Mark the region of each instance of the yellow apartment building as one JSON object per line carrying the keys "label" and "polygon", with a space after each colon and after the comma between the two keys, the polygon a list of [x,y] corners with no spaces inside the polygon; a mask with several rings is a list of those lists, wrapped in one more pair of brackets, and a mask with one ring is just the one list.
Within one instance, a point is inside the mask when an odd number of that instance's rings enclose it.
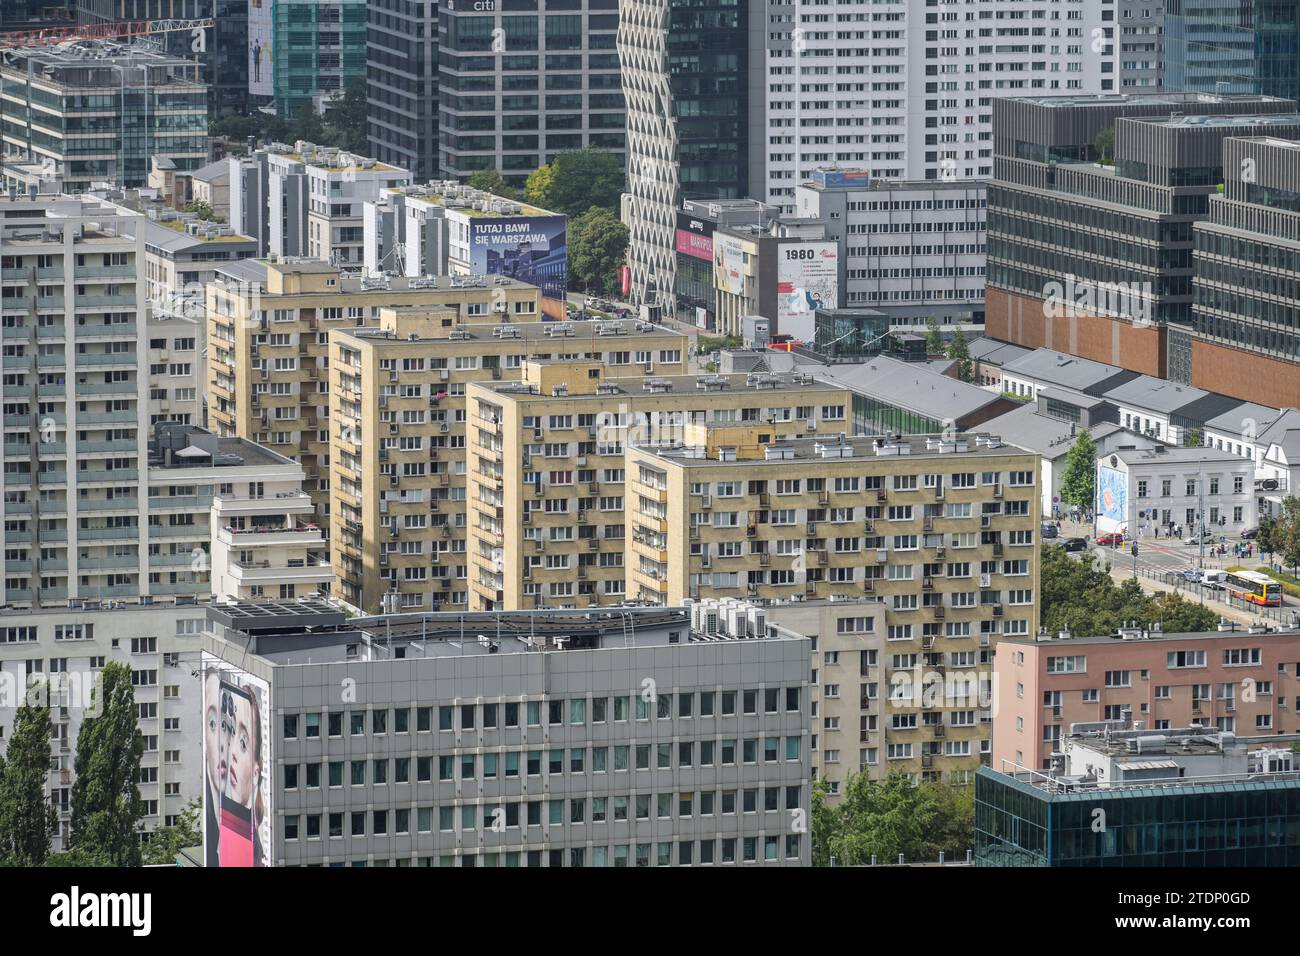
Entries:
{"label": "yellow apartment building", "polygon": [[245,260],[218,268],[206,294],[208,345],[208,427],[220,435],[247,438],[299,462],[305,473],[304,489],[312,495],[316,520],[328,536],[330,499],[330,413],[328,351],[330,330],[376,326],[382,308],[408,306],[436,307],[448,310],[443,320],[451,324],[479,319],[496,322],[537,321],[540,317],[538,288],[506,277],[486,279],[369,277],[343,273],[327,263],[308,260],[278,261]]}
{"label": "yellow apartment building", "polygon": [[473,383],[467,390],[468,545],[472,610],[599,606],[621,603],[637,596],[626,589],[625,544],[636,501],[625,489],[625,451],[632,442],[678,442],[684,428],[693,423],[747,423],[753,425],[758,444],[815,432],[837,436],[847,427],[850,396],[845,389],[820,383],[805,375],[657,375],[626,379],[608,377],[608,368],[596,363],[552,360],[527,362],[518,383]]}
{"label": "yellow apartment building", "polygon": [[584,377],[594,368],[600,376],[643,375],[647,367],[679,374],[686,372],[688,337],[645,322],[522,322],[499,325],[494,316],[460,318],[455,307],[404,306],[380,309],[377,328],[337,328],[330,333],[331,407],[330,511],[335,525],[331,548],[338,597],[368,613],[389,610],[455,610],[468,608],[466,394],[471,385],[519,380],[528,362],[578,362]]}
{"label": "yellow apartment building", "polygon": [[1039,457],[1003,444],[997,437],[975,434],[791,439],[765,444],[752,426],[689,427],[684,441],[674,446],[630,445],[627,451],[628,597],[674,606],[686,599],[765,604],[769,621],[815,637],[815,716],[821,729],[814,761],[835,792],[850,771],[882,776],[893,771],[966,781],[989,752],[992,650],[1001,635],[1032,636],[1038,627]]}

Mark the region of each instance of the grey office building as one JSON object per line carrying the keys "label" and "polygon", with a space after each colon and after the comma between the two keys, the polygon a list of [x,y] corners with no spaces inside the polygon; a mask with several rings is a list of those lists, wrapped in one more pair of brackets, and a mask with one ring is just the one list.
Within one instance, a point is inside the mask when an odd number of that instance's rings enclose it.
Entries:
{"label": "grey office building", "polygon": [[[989,185],[985,317],[989,336],[1029,348],[1050,348],[1131,370],[1185,382],[1191,377],[1187,333],[1192,313],[1192,225],[1207,215],[1209,199],[1223,179],[1222,141],[1247,129],[1287,138],[1300,137],[1300,120],[1292,101],[1267,97],[1169,93],[1134,96],[1020,98],[994,100],[994,181]],[[1105,130],[1113,131],[1113,156],[1103,156]]]}
{"label": "grey office building", "polygon": [[411,170],[418,181],[440,178],[438,163],[438,57],[438,0],[370,0],[368,7],[367,63],[368,137],[370,155],[382,162]]}
{"label": "grey office building", "polygon": [[1210,196],[1208,216],[1194,227],[1194,300],[1190,344],[1192,381],[1196,386],[1276,408],[1300,407],[1300,142],[1259,136],[1256,131],[1223,141],[1224,193]]}
{"label": "grey office building", "polygon": [[526,176],[564,151],[596,146],[623,155],[625,134],[624,104],[615,42],[619,19],[619,0],[568,0],[564,3],[501,3],[445,5],[439,10],[438,95],[441,176],[462,179],[481,169],[498,169],[511,184],[521,185]]}
{"label": "grey office building", "polygon": [[226,669],[246,686],[265,686],[267,780],[264,804],[270,827],[269,865],[384,866],[798,866],[810,863],[810,641],[758,625],[738,637],[692,633],[690,614],[681,609],[629,608],[594,611],[433,614],[349,619],[327,604],[212,605],[203,645],[206,666]]}

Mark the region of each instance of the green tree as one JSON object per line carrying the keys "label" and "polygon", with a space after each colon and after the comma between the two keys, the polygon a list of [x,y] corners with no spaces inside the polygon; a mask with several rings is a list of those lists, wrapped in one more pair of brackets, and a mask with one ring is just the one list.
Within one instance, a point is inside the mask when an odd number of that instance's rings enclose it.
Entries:
{"label": "green tree", "polygon": [[288,137],[293,141],[303,140],[318,145],[329,145],[324,142],[326,138],[324,123],[310,101],[300,105],[288,130]]}
{"label": "green tree", "polygon": [[51,838],[57,827],[57,817],[46,791],[51,755],[50,741],[53,729],[46,685],[30,688],[23,704],[17,711],[7,749],[7,758],[0,758],[0,864],[18,866],[42,866],[49,856]]}
{"label": "green tree", "polygon": [[138,833],[145,809],[138,790],[140,763],[145,741],[137,723],[131,669],[127,666],[113,661],[105,666],[93,694],[98,713],[83,720],[78,736],[75,761],[76,780],[72,789],[71,849],[83,848],[100,853],[114,866],[138,866],[142,857]]}
{"label": "green tree", "polygon": [[613,292],[618,286],[617,270],[625,261],[630,231],[612,212],[593,205],[583,214],[570,220],[568,226],[568,259],[571,286],[576,289],[592,288],[603,294]]}
{"label": "green tree", "polygon": [[1270,550],[1277,555],[1283,565],[1291,567],[1294,577],[1300,569],[1300,498],[1289,496],[1283,500],[1281,513],[1272,522],[1269,533]]}
{"label": "green tree", "polygon": [[830,841],[834,834],[837,813],[827,804],[827,786],[824,778],[815,776],[812,783],[811,810],[811,857],[813,866],[828,866],[830,861]]}
{"label": "green tree", "polygon": [[182,811],[174,825],[157,828],[151,833],[148,842],[144,844],[142,862],[146,865],[159,865],[173,863],[181,850],[187,847],[199,846],[202,842],[199,815],[201,811],[199,802],[195,799]]}
{"label": "green tree", "polygon": [[1095,442],[1086,430],[1080,430],[1066,458],[1061,487],[1061,498],[1066,503],[1084,509],[1090,510],[1095,506],[1096,462],[1098,450]]}
{"label": "green tree", "polygon": [[1186,443],[1187,447],[1202,447],[1204,442],[1203,433],[1198,429],[1193,429],[1188,431]]}
{"label": "green tree", "polygon": [[1187,633],[1213,630],[1219,620],[1214,611],[1202,605],[1188,601],[1176,593],[1146,594],[1136,579],[1128,578],[1117,586],[1106,567],[1097,567],[1093,562],[1076,560],[1058,546],[1043,548],[1040,563],[1041,625],[1051,633],[1067,630],[1075,637],[1111,636],[1131,621],[1143,626],[1159,623],[1166,633]]}
{"label": "green tree", "polygon": [[469,176],[466,184],[473,188],[482,190],[504,198],[515,199],[517,195],[515,190],[507,184],[498,170],[492,169],[477,170]]}
{"label": "green tree", "polygon": [[549,210],[570,215],[576,215],[594,205],[616,212],[625,183],[625,176],[622,164],[614,154],[598,148],[590,147],[559,153],[552,162],[530,174],[525,185],[525,197],[529,202]]}
{"label": "green tree", "polygon": [[1107,127],[1098,132],[1094,141],[1094,145],[1099,163],[1108,164],[1112,163],[1115,139],[1115,135],[1113,127]]}
{"label": "green tree", "polygon": [[1272,539],[1274,526],[1274,519],[1270,516],[1265,515],[1260,518],[1256,543],[1259,555],[1272,554],[1275,550]]}
{"label": "green tree", "polygon": [[215,219],[214,213],[210,205],[204,201],[195,199],[186,203],[183,210],[187,212],[195,213],[200,220],[210,221]]}
{"label": "green tree", "polygon": [[926,350],[928,355],[943,355],[945,351],[945,344],[940,324],[936,317],[931,316],[927,321]]}
{"label": "green tree", "polygon": [[341,96],[330,108],[324,120],[324,144],[334,146],[359,155],[368,155],[368,123],[369,109],[367,101],[367,86],[365,77],[354,77],[349,83]]}
{"label": "green tree", "polygon": [[826,808],[824,792],[820,798],[814,788],[813,821],[813,856],[824,866],[832,857],[838,865],[868,865],[874,855],[878,863],[893,863],[901,853],[907,861],[933,861],[941,852],[955,857],[971,847],[973,838],[973,793],[970,787],[956,788],[938,783],[915,784],[902,773],[892,773],[883,780],[870,780],[865,772],[848,777],[839,804]]}
{"label": "green tree", "polygon": [[964,334],[959,330],[949,343],[945,353],[947,358],[957,362],[957,376],[961,382],[971,382],[973,378],[973,362],[970,355],[968,343]]}

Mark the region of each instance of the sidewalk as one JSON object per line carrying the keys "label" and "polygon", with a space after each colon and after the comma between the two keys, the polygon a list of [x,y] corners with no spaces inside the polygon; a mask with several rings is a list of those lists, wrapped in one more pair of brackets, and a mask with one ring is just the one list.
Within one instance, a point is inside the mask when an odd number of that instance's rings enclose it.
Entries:
{"label": "sidewalk", "polygon": [[[1178,592],[1183,599],[1192,603],[1203,603],[1221,617],[1245,626],[1261,623],[1277,626],[1278,622],[1272,621],[1239,608],[1231,606],[1224,602],[1208,600],[1203,601],[1195,594],[1186,589],[1182,589],[1172,584],[1140,575],[1138,581],[1143,590],[1149,593],[1160,592]],[[1112,567],[1111,576],[1117,585],[1133,578],[1131,567]]]}

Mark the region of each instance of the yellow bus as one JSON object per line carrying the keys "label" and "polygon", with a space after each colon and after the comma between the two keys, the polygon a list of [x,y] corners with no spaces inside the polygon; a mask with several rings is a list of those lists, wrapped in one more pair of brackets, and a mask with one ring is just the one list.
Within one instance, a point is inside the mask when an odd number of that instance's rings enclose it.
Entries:
{"label": "yellow bus", "polygon": [[1254,604],[1265,606],[1281,606],[1282,591],[1279,583],[1258,572],[1242,570],[1227,573],[1223,585],[1233,596]]}

